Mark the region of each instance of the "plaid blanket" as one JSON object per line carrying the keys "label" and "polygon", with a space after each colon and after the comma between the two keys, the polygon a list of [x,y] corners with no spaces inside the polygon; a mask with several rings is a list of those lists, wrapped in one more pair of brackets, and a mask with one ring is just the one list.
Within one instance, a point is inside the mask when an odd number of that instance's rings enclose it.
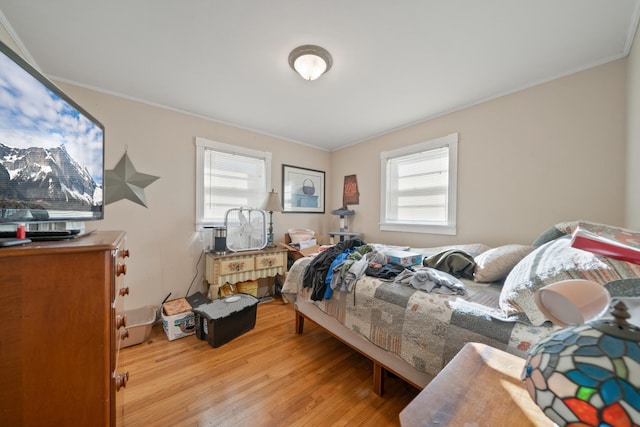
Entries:
{"label": "plaid blanket", "polygon": [[[354,332],[364,337],[376,345],[401,357],[416,369],[435,376],[467,342],[481,342],[522,357],[526,356],[528,348],[554,329],[548,324],[536,327],[520,322],[517,316],[506,317],[498,307],[501,285],[479,283],[463,279],[467,292],[465,296],[430,293],[399,284],[364,275],[357,282],[352,292],[334,292],[330,299],[313,302],[319,309],[338,320]],[[302,287],[302,278],[310,258],[303,258],[296,261],[288,273],[283,288],[283,293],[310,300],[310,289]]]}

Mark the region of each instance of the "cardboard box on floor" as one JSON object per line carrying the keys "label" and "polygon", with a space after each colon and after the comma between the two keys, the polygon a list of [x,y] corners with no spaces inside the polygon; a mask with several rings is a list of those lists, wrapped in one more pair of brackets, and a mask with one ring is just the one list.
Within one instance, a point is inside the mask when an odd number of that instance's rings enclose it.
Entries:
{"label": "cardboard box on floor", "polygon": [[284,248],[288,249],[291,256],[294,261],[300,258],[319,252],[320,245],[321,241],[321,236],[317,233],[315,233],[315,239],[318,244],[314,246],[306,248],[301,250],[291,245],[291,239],[289,233],[285,233],[285,242],[279,242],[278,245]]}
{"label": "cardboard box on floor", "polygon": [[187,301],[186,297],[173,300],[163,303],[161,316],[163,327],[169,341],[179,338],[195,334],[195,319],[191,304]]}

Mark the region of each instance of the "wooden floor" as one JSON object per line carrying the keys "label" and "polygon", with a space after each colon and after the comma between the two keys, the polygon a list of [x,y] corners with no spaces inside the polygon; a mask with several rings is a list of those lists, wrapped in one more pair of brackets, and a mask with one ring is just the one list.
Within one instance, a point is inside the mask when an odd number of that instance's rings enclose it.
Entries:
{"label": "wooden floor", "polygon": [[386,378],[383,398],[372,392],[372,362],[325,332],[310,321],[305,322],[305,333],[295,336],[293,305],[276,300],[258,305],[256,328],[218,348],[213,348],[205,341],[198,340],[195,335],[168,342],[161,325],[155,325],[149,342],[122,349],[120,355],[122,365],[131,375],[124,391],[124,426],[331,426],[338,425],[399,426],[399,413],[419,392],[394,376]]}

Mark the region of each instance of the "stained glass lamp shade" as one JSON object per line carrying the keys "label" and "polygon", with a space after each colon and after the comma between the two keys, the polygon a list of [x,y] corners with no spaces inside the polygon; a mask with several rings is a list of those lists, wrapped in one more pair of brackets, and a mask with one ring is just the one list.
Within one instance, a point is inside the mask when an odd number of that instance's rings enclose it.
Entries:
{"label": "stained glass lamp shade", "polygon": [[603,319],[563,329],[549,335],[533,347],[529,353],[522,376],[531,397],[550,419],[560,426],[577,427],[589,426],[608,427],[629,426],[640,426],[640,330],[626,321],[629,316],[624,302],[617,301],[612,311],[613,319]]}

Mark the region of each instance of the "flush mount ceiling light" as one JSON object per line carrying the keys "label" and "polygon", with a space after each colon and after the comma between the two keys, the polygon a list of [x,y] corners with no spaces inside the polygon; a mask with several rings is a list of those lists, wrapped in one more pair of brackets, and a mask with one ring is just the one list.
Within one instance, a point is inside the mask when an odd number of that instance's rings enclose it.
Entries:
{"label": "flush mount ceiling light", "polygon": [[319,46],[313,45],[304,45],[296,48],[289,54],[289,63],[292,69],[299,73],[305,80],[315,80],[330,69],[332,65],[332,58],[329,52],[325,49]]}

